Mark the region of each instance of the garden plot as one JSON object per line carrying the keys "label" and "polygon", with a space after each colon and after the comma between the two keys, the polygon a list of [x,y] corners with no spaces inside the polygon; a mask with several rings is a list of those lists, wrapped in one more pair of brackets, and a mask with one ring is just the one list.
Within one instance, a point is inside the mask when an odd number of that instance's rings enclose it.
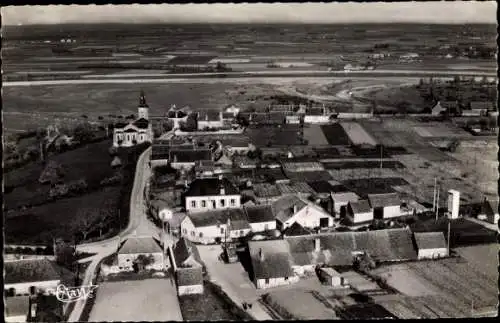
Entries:
{"label": "garden plot", "polygon": [[340,124],[336,123],[335,124],[323,125],[321,125],[321,128],[329,144],[332,145],[344,146],[350,144],[349,138],[346,132],[342,127]]}
{"label": "garden plot", "polygon": [[304,138],[308,141],[308,145],[315,146],[324,146],[329,144],[329,143],[324,134],[320,126],[318,125],[305,125],[303,129],[304,133]]}
{"label": "garden plot", "polygon": [[413,129],[419,136],[424,137],[440,137],[457,138],[470,137],[471,135],[465,131],[452,125],[445,123],[427,123],[424,125],[414,126]]}
{"label": "garden plot", "polygon": [[377,141],[359,124],[355,122],[341,122],[340,124],[347,134],[353,144],[357,145],[366,144],[374,146],[377,145]]}
{"label": "garden plot", "polygon": [[340,181],[355,179],[361,179],[365,178],[368,179],[373,177],[386,178],[390,178],[399,177],[401,174],[396,171],[392,169],[387,168],[383,168],[382,170],[375,168],[358,168],[354,169],[329,169],[328,172],[333,179]]}

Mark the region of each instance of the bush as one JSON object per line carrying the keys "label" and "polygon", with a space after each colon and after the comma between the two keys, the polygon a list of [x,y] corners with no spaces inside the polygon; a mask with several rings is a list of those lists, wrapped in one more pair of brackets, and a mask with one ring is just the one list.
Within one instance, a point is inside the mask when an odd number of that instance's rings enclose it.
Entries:
{"label": "bush", "polygon": [[39,177],[39,181],[41,184],[52,183],[56,183],[64,177],[64,170],[61,164],[51,160],[52,161],[49,161]]}

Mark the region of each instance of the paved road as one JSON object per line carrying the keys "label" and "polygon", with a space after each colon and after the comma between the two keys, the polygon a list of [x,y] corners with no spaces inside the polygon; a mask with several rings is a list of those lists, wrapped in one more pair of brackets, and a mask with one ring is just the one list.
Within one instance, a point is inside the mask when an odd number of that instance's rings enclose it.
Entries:
{"label": "paved road", "polygon": [[[130,203],[130,219],[127,228],[117,236],[106,240],[78,245],[76,249],[80,252],[96,253],[94,256],[80,260],[80,262],[86,262],[90,260],[91,262],[85,273],[82,285],[90,285],[93,277],[101,260],[106,257],[116,252],[120,242],[132,236],[151,236],[162,239],[161,230],[148,220],[146,214],[146,203],[144,199],[144,191],[146,183],[151,175],[151,170],[148,165],[151,155],[151,146],[138,158]],[[76,303],[74,308],[68,319],[69,322],[78,322],[86,302],[84,299]]]}
{"label": "paved road", "polygon": [[246,311],[256,320],[271,320],[273,319],[262,306],[258,301],[259,296],[256,288],[250,280],[247,274],[240,263],[227,264],[217,259],[222,251],[221,247],[217,245],[215,246],[198,246],[200,256],[205,264],[208,273],[212,282],[220,286],[235,303],[241,308],[244,301],[252,304],[252,308]]}

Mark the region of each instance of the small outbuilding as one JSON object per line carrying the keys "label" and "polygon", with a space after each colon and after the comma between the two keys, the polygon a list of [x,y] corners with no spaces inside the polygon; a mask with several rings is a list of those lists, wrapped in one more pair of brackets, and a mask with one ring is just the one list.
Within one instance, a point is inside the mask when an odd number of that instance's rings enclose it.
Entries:
{"label": "small outbuilding", "polygon": [[423,232],[419,233],[414,233],[414,236],[417,248],[418,254],[418,259],[433,259],[446,257],[449,255],[447,245],[444,236],[443,232]]}
{"label": "small outbuilding", "polygon": [[323,267],[325,268],[320,268],[319,273],[319,275],[323,283],[323,284],[334,287],[341,287],[346,285],[346,282],[342,276],[337,271],[332,268],[328,267]]}

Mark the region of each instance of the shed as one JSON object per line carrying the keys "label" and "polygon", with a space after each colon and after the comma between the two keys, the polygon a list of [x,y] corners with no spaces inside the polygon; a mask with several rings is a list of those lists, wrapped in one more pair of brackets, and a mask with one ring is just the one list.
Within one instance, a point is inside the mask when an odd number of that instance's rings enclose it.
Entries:
{"label": "shed", "polygon": [[332,268],[328,267],[323,267],[325,268],[320,268],[319,275],[323,282],[325,284],[329,286],[338,287],[344,286],[346,283],[343,277],[337,271]]}
{"label": "shed", "polygon": [[432,259],[446,257],[448,256],[448,251],[446,242],[444,236],[443,232],[422,232],[420,233],[414,233],[414,236],[417,247],[418,253],[418,259]]}
{"label": "shed", "polygon": [[397,217],[401,216],[401,211],[400,207],[401,205],[401,201],[397,193],[386,193],[382,194],[369,194],[368,197],[370,204],[374,211],[374,219],[384,219]]}

